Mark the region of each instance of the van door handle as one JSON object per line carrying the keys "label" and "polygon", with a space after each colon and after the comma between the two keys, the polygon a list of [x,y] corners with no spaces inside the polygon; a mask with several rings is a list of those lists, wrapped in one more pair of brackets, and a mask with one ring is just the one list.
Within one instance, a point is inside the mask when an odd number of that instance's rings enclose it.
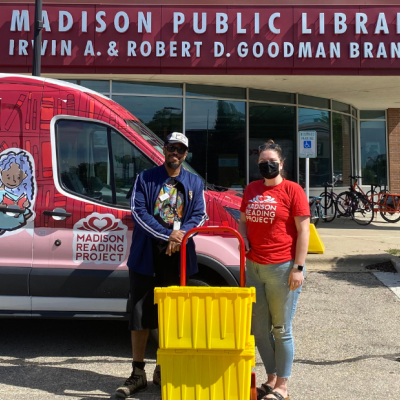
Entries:
{"label": "van door handle", "polygon": [[67,212],[63,212],[55,211],[45,210],[44,212],[43,210],[43,215],[50,216],[62,217],[64,218],[71,217],[72,215],[71,213]]}
{"label": "van door handle", "polygon": [[25,209],[15,208],[7,206],[0,206],[0,212],[4,213],[21,214],[25,213],[26,210]]}

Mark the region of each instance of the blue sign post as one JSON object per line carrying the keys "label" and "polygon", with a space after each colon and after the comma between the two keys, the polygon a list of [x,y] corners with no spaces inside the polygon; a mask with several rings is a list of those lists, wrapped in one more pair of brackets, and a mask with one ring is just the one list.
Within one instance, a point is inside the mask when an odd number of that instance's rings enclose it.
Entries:
{"label": "blue sign post", "polygon": [[309,158],[317,158],[317,131],[299,131],[299,158],[306,158],[305,163],[306,169],[305,173],[306,189],[306,193],[308,199],[309,197]]}

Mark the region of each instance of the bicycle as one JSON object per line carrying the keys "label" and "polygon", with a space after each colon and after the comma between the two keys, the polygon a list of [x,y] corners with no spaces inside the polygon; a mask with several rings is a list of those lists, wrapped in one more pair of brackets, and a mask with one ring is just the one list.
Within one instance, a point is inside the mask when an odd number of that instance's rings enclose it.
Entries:
{"label": "bicycle", "polygon": [[323,219],[323,213],[321,205],[321,197],[315,196],[310,196],[309,199],[311,222],[312,223],[316,226],[318,225],[320,219]]}
{"label": "bicycle", "polygon": [[[336,216],[337,212],[337,199],[338,195],[334,191],[334,187],[336,182],[334,180],[331,184],[327,182],[323,184],[325,191],[320,194],[321,202],[320,202],[323,212],[324,216],[322,218],[324,222],[330,222],[334,220]],[[330,192],[327,191],[328,186],[332,188]]]}
{"label": "bicycle", "polygon": [[[353,192],[358,192],[365,196],[370,203],[376,205],[380,200],[380,196],[385,193],[389,193],[390,192],[386,189],[386,185],[385,185],[383,190],[382,191],[381,185],[375,185],[371,184],[371,189],[365,193],[359,185],[357,180],[358,178],[362,179],[362,177],[360,176],[353,176],[351,175],[348,177],[354,180],[354,184],[348,189]],[[378,196],[377,201],[374,200],[375,196]],[[376,189],[379,188],[379,191]]]}
{"label": "bicycle", "polygon": [[348,177],[355,180],[354,184],[349,188],[349,191],[341,192],[337,197],[337,211],[341,216],[350,217],[357,223],[361,225],[367,225],[371,223],[373,219],[375,210],[374,205],[368,198],[362,189],[358,184],[357,180],[361,176],[350,176]]}
{"label": "bicycle", "polygon": [[398,194],[382,193],[379,199],[378,204],[378,209],[375,211],[379,211],[382,218],[387,222],[394,223],[400,221],[400,195]]}
{"label": "bicycle", "polygon": [[[390,193],[388,189],[387,189],[385,184],[383,190],[381,185],[372,185],[371,183],[371,188],[366,194],[367,197],[371,203],[375,205],[379,203],[380,199],[382,194],[389,193]],[[377,200],[375,202],[375,196],[377,196]],[[376,189],[379,188],[379,190]]]}
{"label": "bicycle", "polygon": [[[374,206],[374,212],[380,212],[381,217],[387,222],[394,223],[400,221],[400,216],[396,215],[400,213],[400,206],[399,208],[400,199],[400,195],[392,194],[391,195],[385,184],[383,190],[381,185],[371,185],[371,189],[366,193],[364,193],[359,185],[358,186],[357,178],[362,178],[359,176],[350,176],[350,178],[355,179],[354,185],[350,190],[354,191],[358,190],[368,199],[369,203]],[[375,195],[377,198],[375,202]],[[376,209],[375,206],[379,206]],[[376,189],[379,188],[379,191]]]}

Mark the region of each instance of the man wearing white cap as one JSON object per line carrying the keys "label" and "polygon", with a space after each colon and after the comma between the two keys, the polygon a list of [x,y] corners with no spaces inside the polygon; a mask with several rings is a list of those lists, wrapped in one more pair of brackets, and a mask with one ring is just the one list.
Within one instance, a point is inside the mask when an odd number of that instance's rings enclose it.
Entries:
{"label": "man wearing white cap", "polygon": [[[188,153],[188,138],[181,133],[174,132],[166,138],[163,150],[166,162],[161,166],[144,171],[138,176],[132,193],[131,204],[132,217],[135,225],[133,233],[130,254],[128,260],[131,294],[131,315],[129,327],[131,331],[133,370],[131,375],[116,392],[116,397],[125,398],[147,388],[144,358],[149,331],[158,327],[157,307],[154,303],[154,288],[175,285],[179,285],[180,258],[179,251],[184,234],[192,228],[203,225],[207,218],[204,196],[204,184],[200,177],[184,169],[182,164]],[[197,273],[198,269],[194,242],[191,237],[187,242],[187,254],[186,258],[187,276]],[[153,375],[153,384],[161,385],[161,370],[157,366]]]}

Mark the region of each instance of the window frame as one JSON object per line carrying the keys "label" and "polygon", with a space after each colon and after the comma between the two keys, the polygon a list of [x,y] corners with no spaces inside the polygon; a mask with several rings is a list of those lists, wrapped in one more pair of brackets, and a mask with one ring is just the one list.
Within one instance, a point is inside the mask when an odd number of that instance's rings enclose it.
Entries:
{"label": "window frame", "polygon": [[[263,104],[294,106],[296,109],[296,149],[295,153],[297,162],[297,171],[296,182],[300,182],[300,160],[298,156],[298,148],[299,142],[298,131],[298,122],[299,108],[304,108],[327,111],[329,112],[331,123],[330,131],[331,133],[330,138],[331,154],[330,167],[333,175],[333,146],[332,113],[347,115],[351,116],[356,119],[358,131],[357,134],[357,142],[351,142],[350,147],[351,157],[355,159],[353,174],[361,170],[360,150],[358,147],[360,144],[360,110],[354,107],[353,104],[343,102],[342,100],[317,96],[312,96],[296,92],[278,91],[278,93],[288,93],[294,95],[295,99],[293,104],[270,100],[255,100],[251,98],[250,92],[254,89],[269,92],[274,92],[274,90],[262,89],[249,85],[241,86],[223,85],[219,85],[207,83],[198,83],[192,82],[188,83],[184,81],[176,82],[162,80],[162,76],[154,81],[150,80],[137,79],[129,80],[129,82],[140,84],[143,83],[152,83],[172,84],[177,83],[182,85],[182,95],[153,94],[135,93],[131,92],[123,93],[114,92],[113,88],[116,81],[124,81],[113,76],[111,79],[105,79],[109,84],[109,91],[103,94],[107,96],[111,99],[115,96],[127,96],[157,98],[182,98],[182,133],[186,135],[186,99],[216,100],[231,101],[240,101],[245,102],[246,106],[246,181],[245,185],[249,185],[249,158],[248,151],[250,130],[249,132],[249,116],[248,109],[251,102]],[[224,97],[211,97],[187,93],[187,85],[195,85],[221,87],[234,87],[244,89],[246,94],[244,99]],[[309,96],[318,99],[328,101],[328,108],[324,108],[320,106],[312,106],[303,104],[298,98],[302,96]],[[344,103],[350,107],[348,112],[335,110],[333,106],[334,102]],[[66,79],[66,81],[73,81],[80,85],[81,79],[76,80]],[[85,78],[84,80],[103,80],[101,79],[89,79]],[[389,163],[387,175],[389,176]],[[385,118],[387,124],[387,114]],[[386,128],[386,136],[388,130]],[[312,187],[314,189],[319,187]]]}
{"label": "window frame", "polygon": [[[50,125],[51,150],[52,154],[53,176],[53,181],[58,192],[70,198],[87,203],[101,206],[116,210],[130,210],[130,207],[126,206],[120,206],[116,204],[116,191],[114,171],[113,148],[112,150],[111,131],[112,129],[131,145],[155,167],[159,166],[115,127],[105,122],[93,119],[81,117],[65,115],[58,115],[52,118]],[[108,157],[110,164],[110,175],[112,190],[112,198],[113,204],[101,201],[97,201],[90,197],[85,196],[69,190],[64,187],[61,182],[60,172],[58,166],[59,159],[58,154],[57,139],[56,135],[57,123],[61,120],[72,120],[82,122],[87,122],[94,123],[105,126],[107,130]]]}

